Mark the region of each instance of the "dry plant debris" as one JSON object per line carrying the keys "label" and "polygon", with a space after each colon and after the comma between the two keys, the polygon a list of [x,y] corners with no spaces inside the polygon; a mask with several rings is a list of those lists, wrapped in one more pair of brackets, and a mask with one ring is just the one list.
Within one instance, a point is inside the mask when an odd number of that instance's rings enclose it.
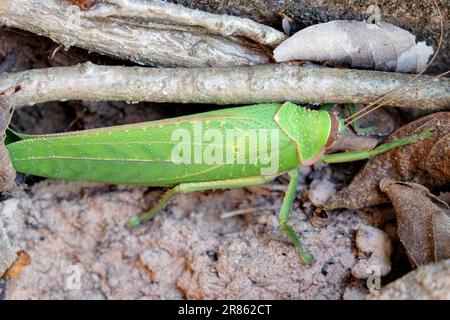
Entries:
{"label": "dry plant debris", "polygon": [[17,278],[21,276],[26,266],[30,265],[31,263],[31,259],[27,252],[23,250],[17,252],[17,256],[16,259],[11,266],[7,269],[3,275],[4,279],[12,279]]}
{"label": "dry plant debris", "polygon": [[244,37],[252,40],[263,45],[277,45],[287,38],[282,32],[268,26],[261,24],[249,19],[227,15],[214,14],[188,8],[174,4],[156,0],[151,1],[135,0],[106,0],[85,14],[87,17],[94,18],[98,17],[103,18],[107,17],[134,18],[141,18],[147,21],[157,22],[167,26],[170,24],[181,26],[199,27],[210,33],[223,36]]}
{"label": "dry plant debris", "polygon": [[363,21],[337,20],[311,26],[298,32],[278,46],[274,51],[274,59],[278,62],[284,62],[292,60],[304,60],[336,63],[342,65],[348,65],[355,68],[373,69],[385,71],[391,71],[411,73],[418,73],[424,70],[430,57],[433,53],[433,48],[424,42],[417,43],[414,35],[407,31],[389,23],[369,24]]}
{"label": "dry plant debris", "polygon": [[380,186],[381,190],[387,193],[395,209],[397,217],[398,232],[400,239],[404,246],[411,261],[417,266],[423,265],[450,258],[450,209],[448,205],[429,192],[429,190],[422,186],[414,183],[399,182],[387,179],[382,179]]}
{"label": "dry plant debris", "polygon": [[68,0],[75,5],[79,6],[82,10],[89,10],[96,2],[96,0]]}
{"label": "dry plant debris", "polygon": [[413,182],[424,185],[428,188],[439,188],[450,181],[450,153],[449,149],[450,119],[450,112],[440,112],[423,117],[404,126],[397,130],[389,137],[388,141],[415,134],[419,134],[427,130],[431,131],[431,137],[413,144],[392,150],[370,159],[360,172],[355,176],[349,185],[334,195],[325,205],[325,209],[348,208],[362,208],[378,204],[389,202],[389,198],[379,188],[379,184],[383,178],[390,178],[398,181]]}
{"label": "dry plant debris", "polygon": [[[55,42],[64,45],[65,49],[75,46],[114,57],[128,60],[143,65],[175,67],[206,67],[215,66],[219,67],[264,64],[270,61],[265,49],[253,41],[239,37],[232,37],[216,35],[200,30],[192,30],[186,27],[174,26],[157,23],[141,23],[113,17],[109,18],[90,18],[85,15],[91,11],[82,11],[76,6],[67,1],[47,0],[9,0],[0,2],[0,23],[10,27],[13,27],[49,37]],[[264,25],[264,29],[270,28]]]}

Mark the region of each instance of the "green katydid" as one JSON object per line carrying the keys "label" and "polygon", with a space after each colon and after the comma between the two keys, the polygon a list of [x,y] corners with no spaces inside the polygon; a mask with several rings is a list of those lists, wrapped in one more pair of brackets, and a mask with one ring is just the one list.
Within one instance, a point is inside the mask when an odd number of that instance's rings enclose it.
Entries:
{"label": "green katydid", "polygon": [[[245,187],[268,182],[288,172],[290,180],[279,214],[280,229],[291,240],[303,263],[312,263],[313,257],[302,249],[301,241],[287,222],[296,193],[298,169],[299,165],[310,165],[320,160],[329,163],[344,162],[364,159],[425,138],[426,134],[408,137],[380,145],[374,149],[330,154],[324,154],[345,130],[344,120],[325,110],[313,111],[288,102],[283,104],[272,103],[225,109],[170,119],[75,132],[34,136],[9,132],[6,142],[11,161],[16,171],[56,179],[89,181],[113,184],[130,184],[170,188],[150,210],[132,218],[128,224],[134,227],[151,218],[167,204],[174,195],[196,191]],[[199,131],[208,132],[207,143],[194,137]],[[257,145],[264,142],[267,146],[255,148],[255,140]],[[230,139],[225,133],[233,132]],[[269,158],[274,160],[268,168]],[[174,155],[181,157],[174,161]]]}

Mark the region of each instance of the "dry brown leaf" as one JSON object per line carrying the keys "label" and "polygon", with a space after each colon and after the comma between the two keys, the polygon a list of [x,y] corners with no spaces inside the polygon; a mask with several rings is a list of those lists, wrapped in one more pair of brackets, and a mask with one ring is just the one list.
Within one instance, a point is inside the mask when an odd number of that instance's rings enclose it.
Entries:
{"label": "dry brown leaf", "polygon": [[430,138],[395,149],[370,159],[364,167],[354,178],[350,185],[346,187],[333,196],[325,205],[325,209],[347,208],[356,209],[389,202],[389,198],[379,190],[379,183],[384,178],[389,178],[400,181],[414,182],[423,185],[428,188],[438,188],[450,182],[450,112],[440,112],[421,118],[402,127],[391,134],[387,142],[403,137],[421,133],[428,129],[433,134]]}
{"label": "dry brown leaf", "polygon": [[444,259],[450,258],[450,216],[447,209],[447,214],[442,210],[435,213],[432,218],[433,219],[432,223],[434,236],[436,240],[435,245],[435,257],[437,262]]}
{"label": "dry brown leaf", "polygon": [[23,272],[25,268],[25,267],[31,264],[31,259],[27,252],[23,250],[17,252],[17,256],[16,260],[10,268],[6,270],[3,276],[6,279],[12,279],[20,277],[20,276]]}
{"label": "dry brown leaf", "polygon": [[424,42],[417,43],[414,35],[407,31],[389,23],[381,22],[375,25],[360,21],[337,20],[311,26],[300,31],[280,44],[274,51],[274,59],[278,62],[283,62],[294,60],[326,61],[338,64],[359,68],[412,73],[418,73],[424,70],[429,59],[433,52],[433,48]]}
{"label": "dry brown leaf", "polygon": [[450,258],[450,210],[449,206],[430,193],[428,189],[418,184],[403,182],[398,182],[388,179],[383,179],[380,184],[381,190],[387,193],[396,211],[399,238],[403,244],[410,259],[417,266],[436,262],[440,260]]}

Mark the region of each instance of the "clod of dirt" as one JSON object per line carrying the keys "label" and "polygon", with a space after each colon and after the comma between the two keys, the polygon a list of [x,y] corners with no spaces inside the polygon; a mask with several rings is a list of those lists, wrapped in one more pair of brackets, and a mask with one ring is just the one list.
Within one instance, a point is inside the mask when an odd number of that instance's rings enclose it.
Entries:
{"label": "clod of dirt", "polygon": [[359,280],[355,280],[353,284],[350,285],[345,288],[343,296],[343,300],[364,300],[369,291],[365,286],[365,281]]}
{"label": "clod of dirt", "polygon": [[397,130],[389,137],[388,141],[416,134],[420,134],[427,130],[431,131],[431,137],[421,141],[397,148],[370,159],[361,171],[355,176],[350,185],[337,193],[325,204],[324,209],[349,208],[356,209],[389,202],[389,198],[379,188],[380,181],[384,178],[389,178],[399,181],[408,181],[421,184],[428,188],[439,188],[450,181],[450,112],[439,112],[419,119],[408,124]]}
{"label": "clod of dirt", "polygon": [[441,260],[450,258],[450,209],[448,205],[432,194],[424,187],[420,185],[412,183],[397,182],[387,179],[383,179],[380,184],[381,190],[387,193],[392,202],[396,212],[399,237],[406,250],[411,261],[417,266],[427,264]]}
{"label": "clod of dirt", "polygon": [[0,278],[4,273],[14,262],[16,258],[16,254],[12,247],[11,243],[8,236],[7,235],[5,230],[2,225],[2,221],[0,218]]}
{"label": "clod of dirt", "polygon": [[373,274],[376,267],[379,271],[381,276],[386,276],[391,270],[391,263],[390,258],[392,251],[392,246],[391,241],[385,232],[379,229],[366,225],[360,225],[357,231],[356,238],[356,246],[364,255],[352,269],[352,275],[358,279],[366,279]]}
{"label": "clod of dirt", "polygon": [[368,300],[433,300],[437,299],[444,300],[450,300],[450,259],[446,259],[436,264],[432,264],[419,267],[417,270],[412,271],[403,277],[389,284],[384,288],[379,291],[375,291],[367,296]]}
{"label": "clod of dirt", "polygon": [[317,207],[323,206],[326,202],[335,192],[335,188],[334,184],[327,180],[313,180],[311,184],[310,185],[310,189],[308,192],[308,198],[313,205]]}

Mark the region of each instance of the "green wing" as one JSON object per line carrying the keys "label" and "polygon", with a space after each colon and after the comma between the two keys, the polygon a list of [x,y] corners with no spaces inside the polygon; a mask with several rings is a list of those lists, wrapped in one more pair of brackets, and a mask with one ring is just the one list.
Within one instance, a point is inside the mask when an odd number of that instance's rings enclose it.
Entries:
{"label": "green wing", "polygon": [[[279,134],[279,165],[276,172],[282,172],[298,166],[296,147],[288,137],[280,131],[273,119],[280,106],[279,104],[262,104],[251,106],[226,109],[166,120],[67,133],[36,136],[16,134],[15,136],[24,140],[8,144],[8,149],[15,169],[19,172],[57,179],[91,181],[115,184],[136,184],[154,186],[169,186],[184,182],[200,182],[261,175],[261,163],[196,163],[178,164],[173,162],[172,152],[180,144],[172,138],[175,131],[182,130],[194,137],[194,123],[202,123],[203,131],[212,130],[222,133],[228,130],[276,130]],[[224,140],[215,142],[228,152],[239,152],[231,148]],[[192,151],[199,145],[194,139],[188,144]],[[201,153],[205,152],[209,144],[201,145]],[[244,146],[250,150],[250,142]]]}

